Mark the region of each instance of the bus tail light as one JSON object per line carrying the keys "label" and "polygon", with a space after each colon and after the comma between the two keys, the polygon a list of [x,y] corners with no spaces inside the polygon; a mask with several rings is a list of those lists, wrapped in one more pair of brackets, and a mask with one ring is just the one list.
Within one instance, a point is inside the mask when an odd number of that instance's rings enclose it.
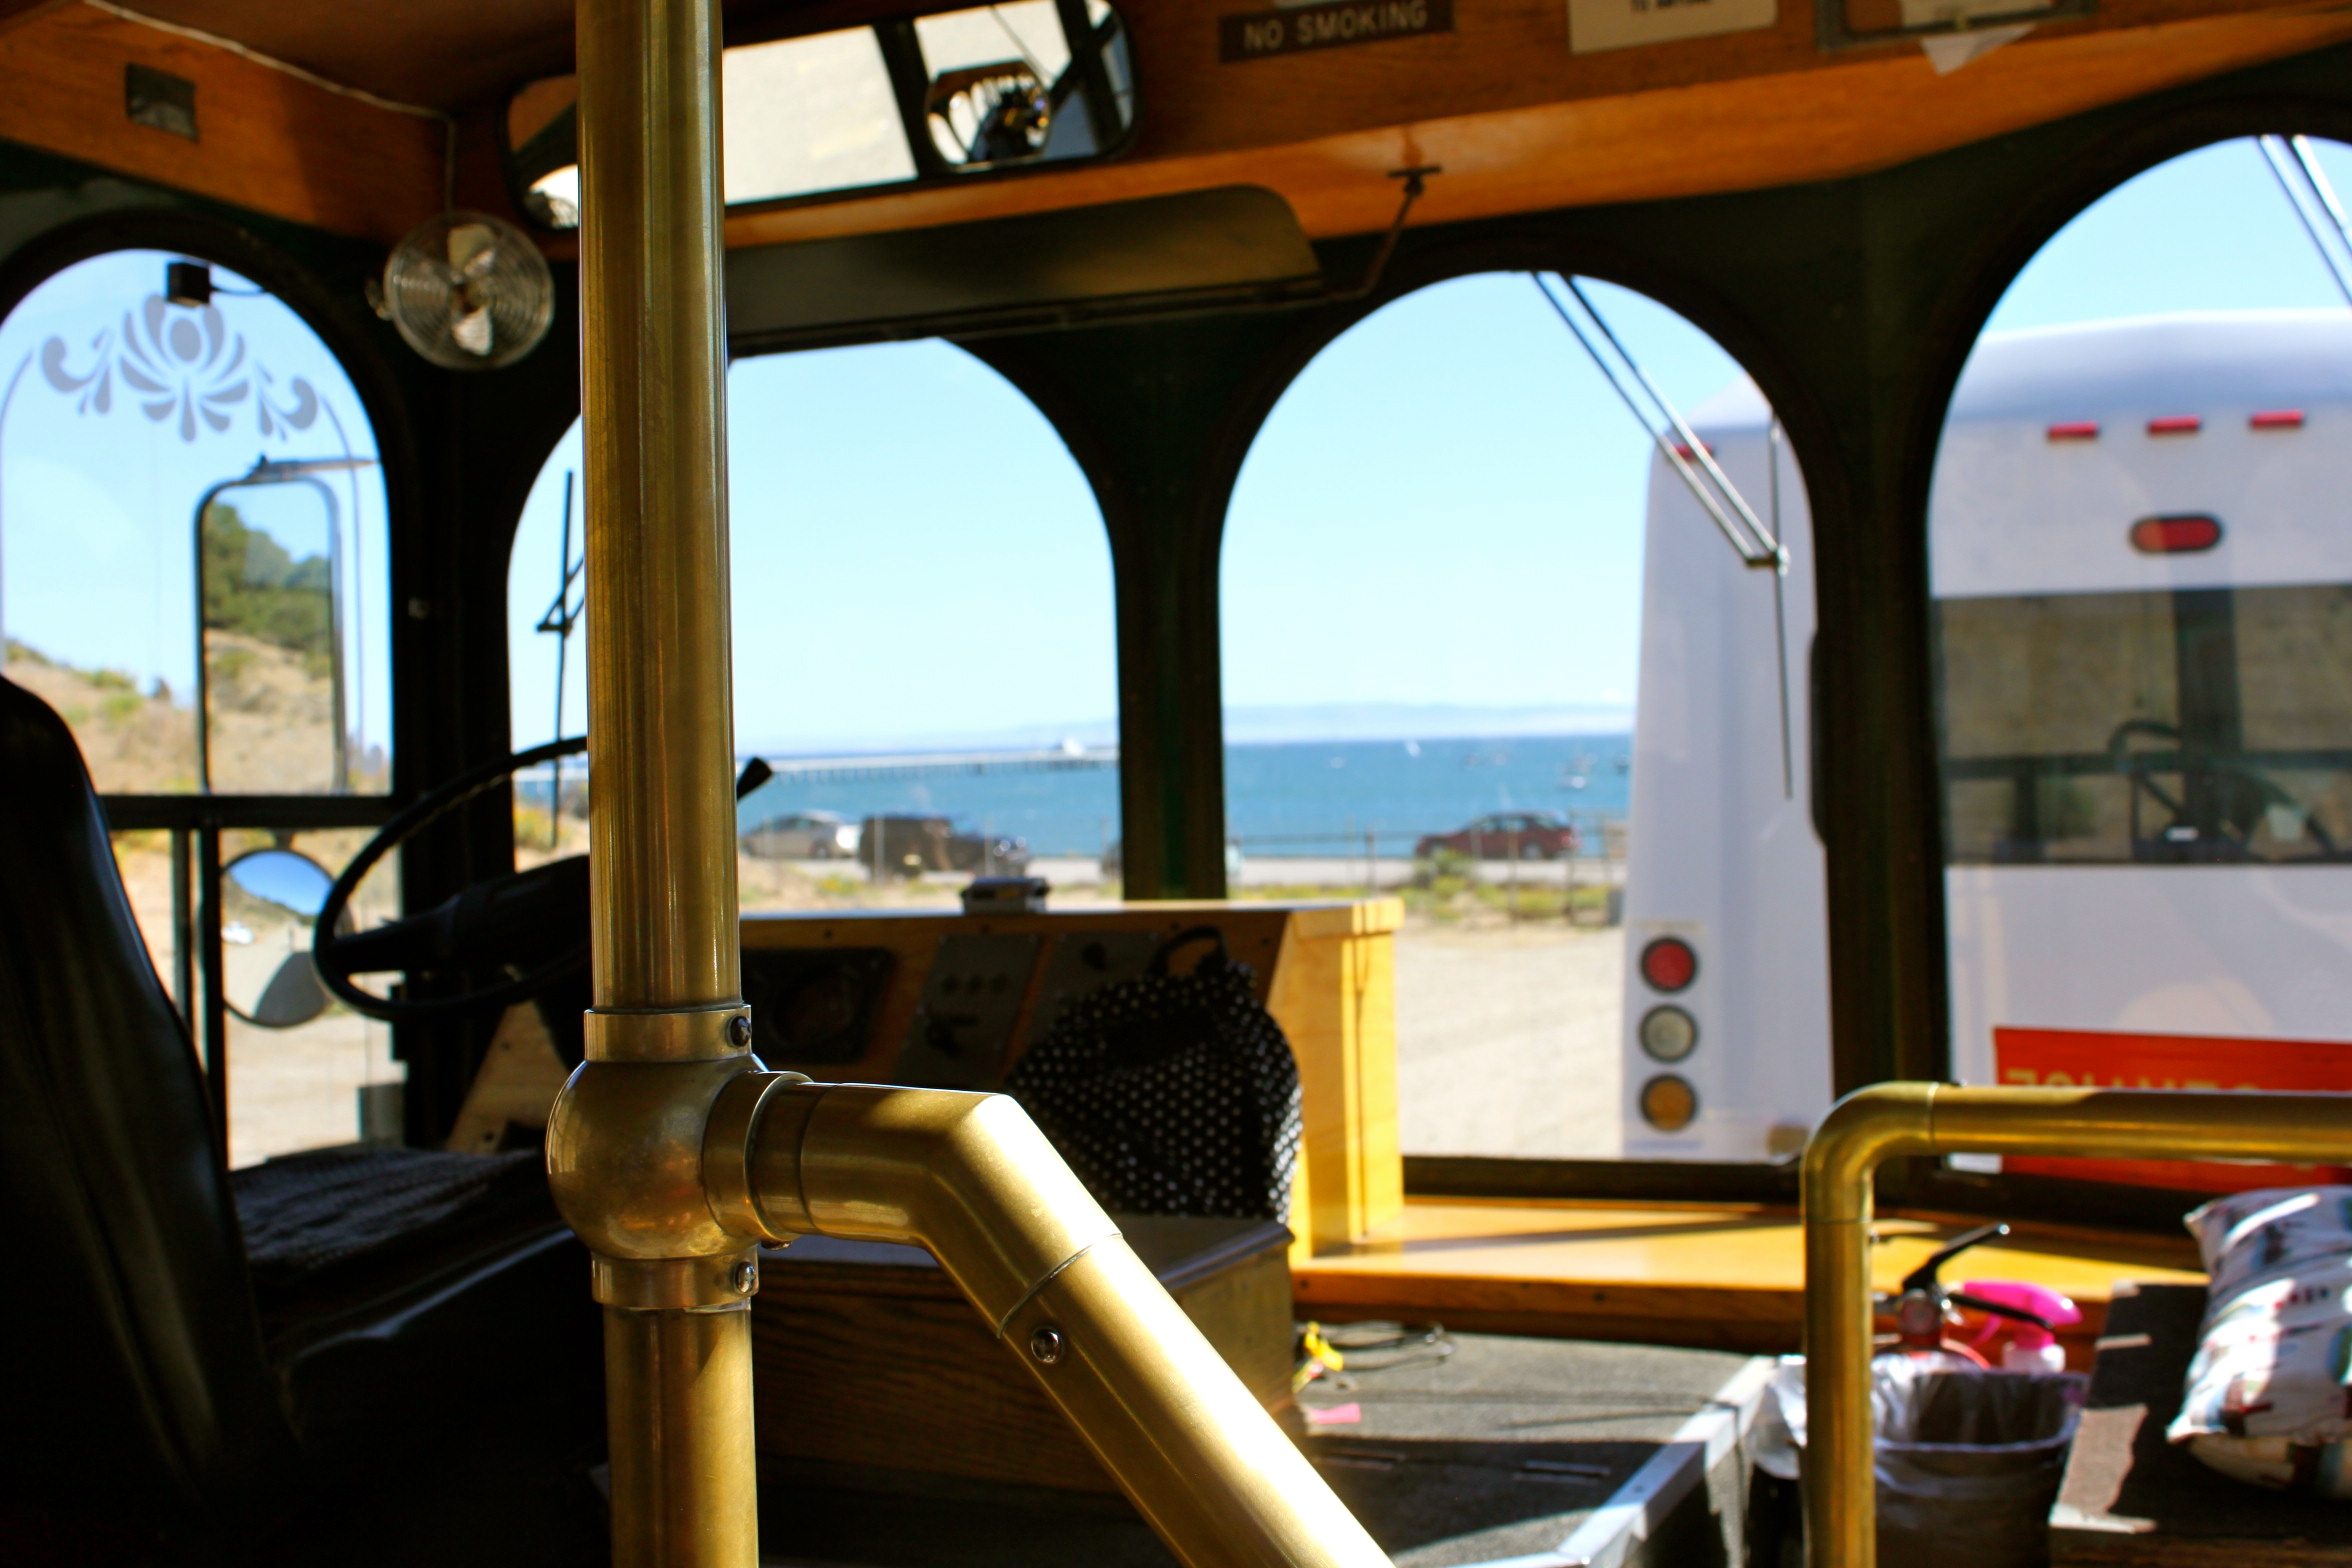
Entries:
{"label": "bus tail light", "polygon": [[1698,1109],[1698,1093],[1686,1079],[1674,1074],[1660,1074],[1649,1079],[1639,1092],[1638,1107],[1644,1121],[1661,1132],[1678,1133],[1694,1120]]}
{"label": "bus tail light", "polygon": [[2256,411],[2249,419],[2249,428],[2257,430],[2286,429],[2300,429],[2304,423],[2304,412],[2298,409]]}
{"label": "bus tail light", "polygon": [[2222,539],[2222,527],[2218,520],[2208,515],[2192,514],[2143,518],[2132,526],[2129,536],[2132,547],[2141,553],[2150,555],[2197,553],[2214,548]]}
{"label": "bus tail light", "polygon": [[1683,1008],[1672,1004],[1662,1004],[1649,1010],[1642,1018],[1637,1030],[1638,1043],[1646,1055],[1662,1063],[1679,1062],[1690,1055],[1698,1042],[1698,1027],[1692,1015]]}
{"label": "bus tail light", "polygon": [[2201,430],[2201,417],[2194,415],[2152,417],[2147,422],[2146,431],[2150,436],[2195,434]]}
{"label": "bus tail light", "polygon": [[2056,422],[2047,427],[2046,437],[2049,442],[2096,440],[2101,428],[2097,421]]}
{"label": "bus tail light", "polygon": [[1688,943],[1677,937],[1667,936],[1654,939],[1643,948],[1639,961],[1640,974],[1652,990],[1668,994],[1682,991],[1694,981],[1698,966],[1697,955]]}

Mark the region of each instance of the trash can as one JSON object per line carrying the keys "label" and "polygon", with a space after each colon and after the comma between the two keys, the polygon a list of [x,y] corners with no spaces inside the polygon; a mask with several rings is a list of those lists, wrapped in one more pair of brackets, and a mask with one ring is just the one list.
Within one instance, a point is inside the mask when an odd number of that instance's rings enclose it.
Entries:
{"label": "trash can", "polygon": [[[1873,1363],[1878,1556],[1888,1568],[2042,1568],[2049,1556],[2048,1525],[2089,1381],[2083,1374],[1935,1370],[1907,1358],[1886,1356]],[[1789,1357],[1772,1383],[1757,1430],[1757,1463],[1764,1472],[1793,1479],[1806,1435],[1801,1358]]]}
{"label": "trash can", "polygon": [[1879,1553],[1881,1562],[1906,1568],[2038,1568],[2049,1561],[2048,1518],[2058,1493],[2089,1380],[2079,1373],[1925,1372],[1893,1387],[1881,1379],[1876,1454]]}

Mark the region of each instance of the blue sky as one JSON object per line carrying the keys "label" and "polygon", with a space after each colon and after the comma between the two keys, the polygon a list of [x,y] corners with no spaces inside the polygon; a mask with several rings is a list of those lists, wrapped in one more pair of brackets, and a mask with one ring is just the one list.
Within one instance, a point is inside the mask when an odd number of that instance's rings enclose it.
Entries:
{"label": "blue sky", "polygon": [[[1523,276],[1460,279],[1398,301],[1333,344],[1282,398],[1246,462],[1230,513],[1223,573],[1225,699],[1237,708],[1380,704],[1619,705],[1632,699],[1646,442]],[[922,342],[750,360],[730,378],[737,731],[743,747],[777,750],[1103,734],[1115,710],[1109,562],[1092,496],[1052,430],[1010,386],[953,346]],[[149,420],[121,381],[104,416],[42,376],[39,346],[61,334],[74,375],[160,278],[162,256],[104,257],[51,280],[0,327],[0,384],[24,367],[0,437],[0,613],[9,634],[79,664],[111,666],[186,689],[193,643],[184,535],[195,496],[260,453],[316,455],[340,444],[325,424],[263,437],[253,400],[221,405],[230,427],[181,441],[177,417]],[[2234,142],[2179,159],[2119,190],[2068,228],[2026,271],[1995,314],[1996,330],[2168,310],[2340,304],[2252,144]],[[577,466],[576,436],[552,458],[526,511],[510,573],[515,742],[535,742],[553,727],[553,639],[529,630],[554,589],[563,472]],[[285,389],[301,374],[338,413],[353,451],[371,447],[347,382],[290,313],[269,298],[222,298],[223,320]],[[1639,296],[1601,287],[1603,309],[1675,400],[1695,405],[1738,372],[1704,336]],[[354,650],[364,658],[371,730],[386,711],[381,486],[369,475],[345,487],[364,573]],[[2324,150],[2340,189],[2352,192],[2352,152]],[[578,729],[585,693],[575,656],[566,729]]]}

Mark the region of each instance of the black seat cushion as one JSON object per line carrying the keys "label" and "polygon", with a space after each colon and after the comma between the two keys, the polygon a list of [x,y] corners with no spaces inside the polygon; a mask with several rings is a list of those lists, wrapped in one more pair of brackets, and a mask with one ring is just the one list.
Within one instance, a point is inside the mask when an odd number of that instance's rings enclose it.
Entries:
{"label": "black seat cushion", "polygon": [[480,1390],[569,1409],[573,1390],[596,1396],[598,1315],[588,1293],[587,1257],[556,1217],[540,1156],[532,1151],[485,1155],[399,1148],[340,1148],[284,1156],[232,1174],[264,1338],[312,1472],[322,1478],[396,1458],[400,1450],[424,1443]]}
{"label": "black seat cushion", "polygon": [[283,1156],[232,1173],[231,1182],[252,1278],[264,1311],[340,1275],[405,1259],[420,1249],[439,1250],[466,1234],[520,1222],[550,1224],[555,1219],[539,1154],[530,1152],[484,1155],[401,1148],[335,1148]]}

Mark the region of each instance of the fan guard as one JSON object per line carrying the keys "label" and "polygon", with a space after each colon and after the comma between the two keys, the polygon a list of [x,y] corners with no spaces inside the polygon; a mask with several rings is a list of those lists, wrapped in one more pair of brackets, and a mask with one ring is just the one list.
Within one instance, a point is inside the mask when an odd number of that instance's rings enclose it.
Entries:
{"label": "fan guard", "polygon": [[552,321],[554,288],[550,268],[535,244],[513,224],[489,214],[448,210],[419,225],[394,249],[384,268],[379,309],[422,357],[441,367],[460,370],[495,369],[521,359],[542,341]]}

